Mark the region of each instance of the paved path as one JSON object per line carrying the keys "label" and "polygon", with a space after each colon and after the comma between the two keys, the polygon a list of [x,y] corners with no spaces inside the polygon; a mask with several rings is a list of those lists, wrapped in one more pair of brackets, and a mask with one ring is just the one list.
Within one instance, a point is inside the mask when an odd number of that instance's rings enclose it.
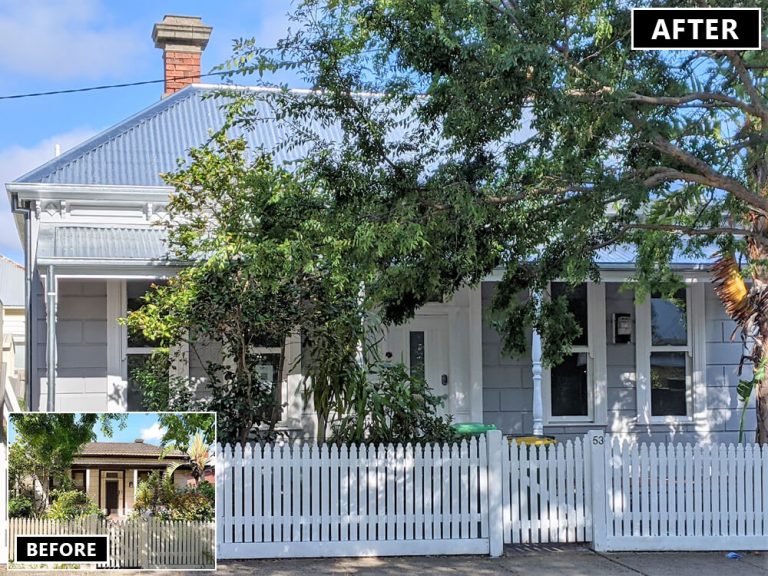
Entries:
{"label": "paved path", "polygon": [[[726,558],[724,552],[686,553],[627,553],[599,554],[581,546],[531,546],[527,547],[507,547],[501,559],[477,556],[405,557],[349,559],[313,559],[238,561],[220,562],[217,574],[223,575],[308,576],[344,575],[387,576],[435,575],[456,576],[460,575],[483,576],[501,575],[568,576],[726,576],[733,574],[740,576],[768,576],[768,553],[745,553],[742,559],[734,560]],[[147,572],[125,571],[97,571],[89,574],[103,574],[145,576]],[[187,576],[202,576],[205,572],[166,572],[161,573]],[[57,572],[57,574],[83,574],[83,572]],[[51,571],[35,573],[51,575]],[[17,572],[22,575],[34,572]]]}

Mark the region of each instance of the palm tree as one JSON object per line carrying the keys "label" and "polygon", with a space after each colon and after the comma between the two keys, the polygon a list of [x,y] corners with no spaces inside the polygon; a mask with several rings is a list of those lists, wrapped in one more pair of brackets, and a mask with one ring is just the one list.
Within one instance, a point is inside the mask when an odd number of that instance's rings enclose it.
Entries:
{"label": "palm tree", "polygon": [[199,479],[203,474],[206,466],[209,465],[212,459],[210,455],[208,447],[205,443],[201,434],[196,433],[187,451],[187,454],[191,468],[191,474],[195,482],[195,486],[199,486]]}
{"label": "palm tree", "polygon": [[[764,270],[765,264],[752,264],[761,270],[751,270],[752,281],[748,287],[738,263],[733,255],[722,255],[712,267],[715,284],[715,290],[730,318],[736,322],[737,327],[732,336],[740,331],[745,347],[740,364],[739,374],[745,361],[753,365],[753,375],[750,381],[740,379],[737,391],[743,405],[740,426],[740,441],[743,440],[745,413],[752,391],[756,392],[757,424],[756,441],[760,444],[768,444],[768,380],[766,376],[766,365],[768,359],[768,284],[763,279],[768,277]],[[752,263],[767,262],[765,246],[750,239],[747,243],[747,255]],[[753,227],[766,225],[765,217],[754,215],[761,221],[752,223]]]}

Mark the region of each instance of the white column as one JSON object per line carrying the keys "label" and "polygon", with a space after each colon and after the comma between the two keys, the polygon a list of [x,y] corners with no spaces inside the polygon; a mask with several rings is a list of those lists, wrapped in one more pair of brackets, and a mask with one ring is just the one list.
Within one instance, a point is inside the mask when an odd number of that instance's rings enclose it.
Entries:
{"label": "white column", "polygon": [[542,384],[542,357],[541,338],[538,332],[534,329],[532,335],[532,363],[533,385],[533,434],[537,436],[543,436],[543,407]]}
{"label": "white column", "polygon": [[482,339],[483,329],[481,283],[469,290],[469,317],[468,321],[469,339],[469,369],[471,418],[472,422],[484,422],[483,405],[483,375],[482,352]]}

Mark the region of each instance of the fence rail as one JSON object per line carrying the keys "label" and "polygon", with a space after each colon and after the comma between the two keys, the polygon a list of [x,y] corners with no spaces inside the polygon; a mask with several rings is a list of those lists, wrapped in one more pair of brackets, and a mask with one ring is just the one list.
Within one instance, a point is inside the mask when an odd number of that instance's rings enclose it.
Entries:
{"label": "fence rail", "polygon": [[108,534],[109,538],[109,563],[97,564],[97,568],[121,568],[176,569],[213,568],[215,564],[215,522],[167,521],[156,519],[115,521],[90,517],[68,521],[19,518],[13,518],[9,520],[10,543],[9,556],[12,563],[15,553],[15,535],[28,535]]}

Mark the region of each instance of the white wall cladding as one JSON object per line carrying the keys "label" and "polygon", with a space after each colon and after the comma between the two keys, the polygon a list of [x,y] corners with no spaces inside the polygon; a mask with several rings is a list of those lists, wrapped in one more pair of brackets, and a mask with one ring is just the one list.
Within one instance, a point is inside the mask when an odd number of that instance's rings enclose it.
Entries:
{"label": "white wall cladding", "polygon": [[[102,281],[84,281],[60,280],[58,288],[57,335],[56,411],[107,411],[107,306],[106,283]],[[47,404],[47,380],[43,374],[41,381],[40,406],[44,409]]]}
{"label": "white wall cladding", "polygon": [[505,433],[514,434],[530,433],[532,429],[532,367],[530,355],[511,357],[502,354],[500,335],[489,324],[492,297],[497,283],[484,282],[481,289],[483,326],[482,335],[483,387],[483,421],[488,424],[493,424]]}
{"label": "white wall cladding", "polygon": [[[640,440],[709,441],[732,442],[738,440],[739,420],[741,411],[736,390],[738,383],[738,364],[742,351],[740,339],[730,340],[735,324],[729,320],[711,286],[707,285],[705,292],[706,336],[706,421],[644,425],[637,424],[637,398],[635,372],[635,337],[633,328],[632,343],[614,344],[612,340],[612,314],[629,313],[636,322],[633,290],[621,290],[621,283],[607,283],[605,328],[607,337],[607,420],[605,427],[606,432],[635,434]],[[489,324],[491,302],[496,285],[493,281],[482,284],[483,334],[483,372],[484,422],[494,424],[506,434],[529,434],[532,430],[532,379],[529,355],[510,358],[502,355],[499,335]],[[598,426],[594,423],[545,426],[545,433],[557,436],[561,440],[577,437]],[[754,439],[755,417],[753,401],[746,417],[746,437],[749,442]],[[742,378],[750,378],[751,372],[747,365]]]}

